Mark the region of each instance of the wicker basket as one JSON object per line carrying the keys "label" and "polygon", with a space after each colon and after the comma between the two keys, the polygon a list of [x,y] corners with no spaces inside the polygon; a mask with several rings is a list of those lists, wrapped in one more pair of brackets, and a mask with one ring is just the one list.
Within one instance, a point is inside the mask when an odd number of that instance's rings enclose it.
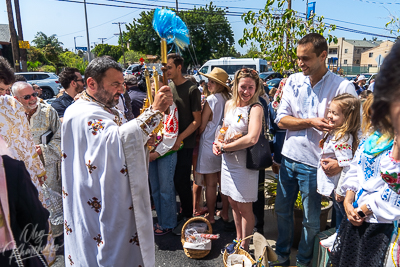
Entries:
{"label": "wicker basket", "polygon": [[[182,228],[181,237],[181,242],[183,246],[185,243],[185,231],[187,226],[191,223],[197,221],[205,222],[207,224],[208,228],[209,229],[205,232],[208,234],[212,234],[212,227],[210,223],[206,218],[202,217],[193,217],[186,222]],[[195,259],[205,258],[203,257],[207,256],[210,252],[210,250],[198,250],[183,248],[184,251],[187,257]]]}
{"label": "wicker basket", "polygon": [[[236,254],[243,255],[244,255],[250,260],[252,264],[255,264],[256,262],[251,256],[248,252],[240,248],[238,248]],[[227,267],[227,259],[229,255],[225,249],[223,256],[223,262],[225,267]],[[248,238],[250,238],[254,235],[252,235],[242,239],[244,240]]]}

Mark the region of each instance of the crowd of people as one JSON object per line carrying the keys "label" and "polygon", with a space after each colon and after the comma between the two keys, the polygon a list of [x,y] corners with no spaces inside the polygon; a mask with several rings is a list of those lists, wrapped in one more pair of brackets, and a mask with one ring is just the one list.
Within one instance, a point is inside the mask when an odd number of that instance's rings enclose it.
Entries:
{"label": "crowd of people", "polygon": [[[387,57],[375,82],[365,89],[365,78],[361,74],[354,83],[335,75],[326,68],[327,42],[322,35],[311,33],[299,40],[297,50],[298,64],[302,71],[283,79],[277,88],[267,95],[257,71],[244,67],[236,72],[232,81],[223,69],[215,67],[210,74],[201,74],[209,80],[198,83],[191,77],[183,75],[184,59],[178,54],[168,54],[165,74],[169,84],[155,76],[151,80],[151,96],[140,84],[141,77],[134,75],[123,76],[121,66],[108,56],[96,58],[89,63],[83,79],[78,69],[66,68],[59,74],[59,80],[64,89],[50,105],[40,99],[41,89],[16,76],[5,58],[0,58],[0,248],[7,252],[0,256],[1,266],[19,266],[20,262],[33,266],[54,262],[56,253],[64,253],[66,266],[123,266],[129,263],[139,266],[155,266],[154,236],[172,232],[179,235],[185,222],[194,216],[205,216],[212,225],[220,216],[227,230],[236,231],[236,240],[243,240],[255,231],[263,233],[264,221],[264,192],[259,190],[259,184],[264,183],[265,171],[246,168],[246,149],[256,144],[265,126],[273,136],[273,171],[278,177],[275,211],[277,215],[278,237],[276,244],[278,259],[272,266],[289,265],[293,236],[293,208],[300,191],[303,208],[302,234],[296,258],[297,266],[309,266],[313,258],[314,240],[320,229],[321,198],[326,197],[333,199],[336,233],[320,243],[330,250],[330,266],[396,266],[400,260],[388,246],[396,247],[398,229],[400,189],[398,180],[400,155],[397,139],[399,131],[399,63],[400,44],[396,43]],[[63,224],[51,223],[52,214],[46,194],[46,187],[59,194],[58,204],[63,205]],[[249,250],[249,238],[241,242],[242,249]],[[205,187],[205,207],[201,207],[202,187]],[[157,223],[153,223],[152,205],[157,212]],[[222,203],[221,210],[216,211],[217,199]],[[38,238],[25,239],[27,233]],[[231,209],[234,223],[229,222]],[[180,201],[177,207],[176,194]]]}

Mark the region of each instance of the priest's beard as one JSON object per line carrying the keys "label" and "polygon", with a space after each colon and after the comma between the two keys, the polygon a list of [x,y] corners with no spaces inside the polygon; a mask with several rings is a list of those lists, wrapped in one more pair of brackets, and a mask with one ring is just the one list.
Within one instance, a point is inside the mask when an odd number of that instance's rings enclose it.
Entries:
{"label": "priest's beard", "polygon": [[[119,99],[121,95],[120,93],[113,94],[110,92],[106,90],[105,90],[103,86],[99,84],[99,86],[97,92],[93,95],[95,99],[105,105],[106,107],[111,108],[115,107],[119,102]],[[118,95],[118,99],[113,98]]]}

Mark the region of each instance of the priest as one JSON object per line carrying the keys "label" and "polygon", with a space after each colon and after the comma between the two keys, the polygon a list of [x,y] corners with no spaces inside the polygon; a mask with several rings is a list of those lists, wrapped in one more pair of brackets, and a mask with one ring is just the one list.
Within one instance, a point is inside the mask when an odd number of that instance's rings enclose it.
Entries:
{"label": "priest", "polygon": [[161,122],[162,114],[173,102],[172,94],[168,86],[162,87],[155,96],[154,103],[136,119],[126,122],[123,115],[115,107],[124,91],[122,70],[118,63],[107,57],[101,57],[93,60],[88,66],[85,72],[86,88],[81,97],[66,110],[62,127],[62,145],[63,155],[62,166],[65,231],[65,266],[139,266],[146,267],[155,265],[154,237],[148,183],[148,150],[146,144],[152,131]]}

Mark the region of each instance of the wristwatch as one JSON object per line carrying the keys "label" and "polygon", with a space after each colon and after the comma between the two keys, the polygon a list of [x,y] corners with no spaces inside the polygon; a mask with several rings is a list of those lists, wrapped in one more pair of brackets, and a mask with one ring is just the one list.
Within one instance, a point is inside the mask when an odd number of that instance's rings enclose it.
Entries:
{"label": "wristwatch", "polygon": [[366,217],[365,213],[360,209],[362,208],[357,208],[356,210],[359,216],[362,218]]}
{"label": "wristwatch", "polygon": [[221,149],[220,147],[221,153],[225,153],[226,152],[223,147],[223,145],[221,145]]}

